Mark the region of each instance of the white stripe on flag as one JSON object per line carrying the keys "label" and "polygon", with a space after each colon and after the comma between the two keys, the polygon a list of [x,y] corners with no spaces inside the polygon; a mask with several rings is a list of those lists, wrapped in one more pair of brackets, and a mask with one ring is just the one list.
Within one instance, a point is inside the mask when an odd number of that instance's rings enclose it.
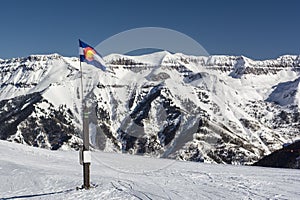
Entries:
{"label": "white stripe on flag", "polygon": [[101,62],[101,65],[105,66],[105,62],[102,57],[101,57],[97,54],[94,55],[95,60],[97,60],[100,64]]}
{"label": "white stripe on flag", "polygon": [[84,55],[83,48],[81,47],[79,47],[79,55]]}

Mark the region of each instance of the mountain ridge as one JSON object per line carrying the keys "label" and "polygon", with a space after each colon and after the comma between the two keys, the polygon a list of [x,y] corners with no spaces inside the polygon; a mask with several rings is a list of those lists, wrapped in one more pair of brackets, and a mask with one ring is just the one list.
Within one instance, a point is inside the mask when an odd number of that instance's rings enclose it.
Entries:
{"label": "mountain ridge", "polygon": [[[112,73],[106,73],[92,66],[82,63],[83,71],[84,97],[90,108],[90,121],[91,145],[104,151],[113,151],[185,160],[237,164],[251,164],[266,155],[280,148],[282,144],[299,136],[299,75],[300,61],[299,56],[282,56],[275,60],[255,61],[243,56],[189,56],[178,53],[159,52],[140,56],[127,56],[115,54],[103,57]],[[37,55],[0,61],[0,99],[4,106],[0,114],[0,124],[5,127],[11,127],[10,136],[0,130],[1,139],[52,149],[78,149],[81,144],[81,75],[78,58],[64,57],[57,54]],[[11,112],[15,106],[14,101],[21,107],[16,109],[21,111],[28,105],[32,106],[25,118]],[[39,101],[31,103],[29,94],[35,94],[41,97]],[[29,133],[36,129],[35,135],[24,137],[23,133]],[[15,98],[28,99],[19,103]],[[13,115],[15,119],[4,117]],[[14,124],[14,119],[22,120]],[[284,89],[291,84],[290,90]],[[15,124],[17,131],[12,131]]]}

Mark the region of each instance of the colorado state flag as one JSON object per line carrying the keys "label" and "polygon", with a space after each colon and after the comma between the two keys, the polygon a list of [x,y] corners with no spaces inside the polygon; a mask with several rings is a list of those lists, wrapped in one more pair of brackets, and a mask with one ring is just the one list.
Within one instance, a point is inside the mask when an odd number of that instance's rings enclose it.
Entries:
{"label": "colorado state flag", "polygon": [[90,64],[105,71],[106,69],[105,63],[103,59],[99,53],[93,48],[87,44],[79,40],[79,49],[80,61],[85,63]]}

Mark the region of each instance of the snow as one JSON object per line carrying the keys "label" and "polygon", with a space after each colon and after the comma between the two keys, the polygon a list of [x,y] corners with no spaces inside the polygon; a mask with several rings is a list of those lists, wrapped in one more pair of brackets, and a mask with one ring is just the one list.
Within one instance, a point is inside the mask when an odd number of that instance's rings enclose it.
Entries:
{"label": "snow", "polygon": [[272,92],[267,100],[270,101],[272,101],[284,106],[286,105],[293,104],[300,106],[299,101],[299,86],[300,78],[297,78],[297,79],[293,81],[283,82],[277,85],[275,90]]}
{"label": "snow", "polygon": [[[167,90],[162,90],[162,96],[172,99],[173,105],[179,107],[183,114],[181,127],[175,137],[184,140],[171,143],[170,147],[177,150],[189,142],[193,142],[195,123],[200,114],[194,108],[201,108],[210,116],[212,128],[221,132],[223,124],[236,135],[225,132],[233,138],[242,138],[247,144],[252,145],[268,153],[274,150],[274,146],[280,147],[282,142],[293,137],[289,135],[289,127],[275,130],[271,130],[271,121],[276,115],[274,110],[267,111],[261,104],[266,101],[271,108],[275,107],[272,102],[278,102],[285,106],[300,105],[300,94],[299,73],[295,67],[299,65],[299,56],[283,56],[274,60],[257,61],[241,56],[188,56],[180,53],[172,54],[164,51],[140,56],[131,56],[115,54],[108,55],[104,59],[109,63],[108,68],[114,73],[104,72],[92,66],[82,63],[84,92],[84,97],[92,101],[109,114],[109,129],[118,138],[117,131],[142,98],[155,86],[162,83]],[[71,111],[74,116],[73,122],[77,128],[81,129],[81,78],[80,67],[78,58],[63,57],[57,54],[51,55],[38,55],[8,60],[1,62],[0,82],[5,84],[0,91],[0,100],[7,99],[35,92],[42,92],[42,97],[50,103],[40,102],[35,107],[47,110],[51,104],[55,109],[64,104]],[[149,119],[144,120],[144,129],[146,133],[159,132],[164,125],[157,121],[166,121],[165,113],[158,112],[160,103],[159,99],[153,102],[149,115]],[[256,110],[248,106],[251,101],[262,110],[266,116],[261,120],[250,115]],[[260,126],[259,130],[252,130],[243,126],[240,119],[245,119]],[[119,65],[112,62],[123,58],[139,64],[135,65]],[[245,73],[245,69],[269,69],[269,72],[259,74],[253,73]],[[91,143],[96,143],[97,128],[91,124]],[[108,138],[105,145],[105,151],[118,151]],[[261,134],[268,141],[273,139],[272,143],[266,145],[261,138]],[[206,149],[214,149],[213,145],[201,144]],[[128,101],[133,97],[132,105],[129,109]],[[194,75],[196,79],[189,79],[189,75]],[[273,137],[276,133],[281,137]],[[258,158],[262,154],[256,153]],[[45,115],[37,112],[36,115]],[[252,151],[257,152],[256,148]]]}
{"label": "snow", "polygon": [[[72,151],[67,144],[60,149],[66,151],[49,151],[0,141],[0,179],[3,183],[0,188],[0,198],[9,199],[168,199],[299,199],[300,193],[297,187],[300,180],[300,170],[275,169],[241,166],[217,165],[200,163],[182,162],[164,159],[158,159],[120,154],[97,152],[92,153],[91,177],[92,183],[98,187],[87,191],[74,189],[82,184],[82,168],[79,164],[78,157],[78,152]],[[300,95],[299,72],[291,68],[284,68],[279,64],[299,62],[299,56],[282,56],[276,60],[254,61],[246,57],[222,56],[198,57],[179,54],[171,54],[167,52],[158,52],[153,54],[138,56],[127,56],[114,54],[104,57],[107,62],[121,58],[127,58],[150,67],[145,70],[135,72],[121,67],[113,69],[115,74],[105,73],[91,66],[83,64],[84,97],[98,99],[98,105],[110,113],[111,128],[114,132],[126,118],[126,114],[132,111],[139,102],[134,100],[132,108],[128,108],[127,101],[135,89],[138,95],[148,91],[136,85],[156,85],[162,82],[168,86],[169,90],[161,92],[166,96],[176,96],[172,102],[186,113],[193,111],[184,100],[188,97],[190,101],[206,110],[215,120],[209,122],[210,126],[216,133],[206,136],[216,140],[221,137],[217,132],[221,132],[220,125],[234,123],[237,129],[233,131],[236,135],[225,132],[232,137],[241,137],[251,142],[255,146],[269,153],[271,149],[262,141],[261,136],[267,141],[275,140],[272,131],[267,125],[256,131],[244,128],[239,119],[245,118],[255,124],[261,123],[251,116],[252,108],[246,106],[248,101],[279,101],[284,105],[293,104],[300,105]],[[81,112],[80,75],[78,58],[68,58],[57,55],[41,56],[40,60],[32,62],[26,61],[28,66],[34,68],[34,73],[29,70],[23,73],[20,59],[7,66],[4,60],[1,67],[10,69],[10,76],[4,76],[0,77],[2,83],[38,83],[20,89],[9,84],[0,91],[0,100],[43,90],[42,96],[57,108],[64,103],[71,110],[77,120],[77,126],[81,126]],[[178,133],[174,140],[164,154],[169,154],[177,149],[184,150],[183,145],[194,143],[202,147],[197,148],[203,152],[211,150],[212,146],[208,143],[202,142],[196,143],[195,137],[206,137],[202,134],[193,135],[195,126],[199,122],[194,119],[189,120],[188,115],[183,115],[184,121],[190,121],[181,127],[182,133]],[[281,71],[275,73],[262,74],[258,75],[241,73],[236,76],[230,76],[231,71],[224,72],[210,69],[216,69],[220,67],[233,66],[233,70],[244,70],[248,67],[263,67],[269,65],[280,66]],[[209,94],[208,99],[221,107],[220,116],[216,115],[210,105],[199,101],[195,90]],[[183,74],[170,66],[180,66],[183,65],[194,74],[200,73],[201,78],[189,82],[185,81]],[[160,130],[160,123],[145,123],[145,131],[151,132]],[[159,109],[151,109],[149,117],[150,122],[158,120]],[[96,124],[90,123],[92,145],[96,142]],[[104,151],[116,151],[111,141],[107,139]],[[282,134],[273,148],[279,148],[286,138]],[[266,114],[265,119],[271,119],[277,113],[261,110]],[[50,105],[44,101],[36,105],[46,109]],[[161,73],[166,73],[170,77],[161,81]],[[285,95],[292,94],[295,90],[295,95],[284,99]],[[104,88],[97,88],[97,84],[104,84]],[[252,148],[255,154],[260,155],[256,148]],[[241,103],[246,107],[238,107]]]}
{"label": "snow", "polygon": [[0,178],[2,182],[0,189],[0,199],[51,199],[299,199],[300,192],[297,186],[300,180],[300,170],[238,166],[207,164],[201,163],[183,162],[164,159],[158,159],[114,153],[92,152],[91,177],[91,182],[96,187],[89,190],[75,190],[82,185],[82,168],[78,160],[78,152],[72,151],[52,151],[6,142],[0,140]]}
{"label": "snow", "polygon": [[161,64],[163,59],[167,56],[171,56],[171,54],[169,52],[165,51],[159,51],[161,52],[157,52],[149,54],[137,56],[133,56],[116,54],[111,54],[107,56],[103,57],[106,62],[110,62],[110,61],[119,59],[120,58],[125,58],[127,59],[136,61],[137,63],[141,63],[152,66],[157,66]]}

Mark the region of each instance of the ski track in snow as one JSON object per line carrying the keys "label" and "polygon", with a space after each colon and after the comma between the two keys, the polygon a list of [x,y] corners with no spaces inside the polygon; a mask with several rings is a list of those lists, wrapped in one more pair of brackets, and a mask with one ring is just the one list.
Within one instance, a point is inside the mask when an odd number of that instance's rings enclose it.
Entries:
{"label": "ski track in snow", "polygon": [[[49,151],[0,141],[0,200],[13,199],[300,199],[300,192],[299,188],[300,174],[299,170],[222,165],[185,162],[109,153],[97,152],[92,152],[91,181],[95,187],[90,190],[75,190],[82,185],[82,168],[78,161],[78,152],[72,151]],[[239,118],[246,117],[251,119],[245,111],[234,105],[249,99],[254,100],[264,100],[271,96],[270,101],[278,101],[277,94],[272,86],[298,78],[299,73],[288,68],[273,75],[269,74],[257,76],[249,74],[237,79],[230,76],[226,73],[220,73],[207,69],[201,65],[191,63],[186,65],[195,73],[201,73],[205,77],[190,83],[195,86],[202,85],[213,91],[211,98],[223,108],[225,117],[233,120],[240,125]],[[66,104],[70,107],[74,107],[73,111],[79,120],[78,124],[80,124],[81,115],[74,110],[80,110],[81,103],[79,91],[75,86],[80,85],[77,60],[72,58],[64,58],[64,60],[57,60],[49,61],[49,67],[46,71],[38,69],[28,77],[24,76],[27,83],[39,83],[36,87],[20,89],[10,86],[1,92],[1,99],[39,91],[46,89],[42,96],[55,105]],[[161,72],[165,72],[172,77],[165,82],[177,87],[170,87],[171,93],[180,95],[181,99],[195,92],[174,80],[180,80],[181,75],[175,70],[169,70],[161,68],[153,70],[146,77],[147,71],[138,73],[121,68],[116,69],[116,78],[98,71],[93,67],[85,66],[84,81],[85,88],[84,93],[88,94],[99,83],[106,83],[105,91],[101,93],[104,102],[123,100],[129,96],[124,88],[118,89],[111,86],[129,86],[133,83],[143,83],[145,78],[157,75]],[[167,66],[176,64],[171,60],[181,63],[180,54],[174,55],[164,52],[150,56],[129,57],[137,62],[143,62],[155,66],[163,63]],[[23,83],[23,78],[17,61],[15,66],[18,70],[10,81],[4,76],[3,82],[12,83]],[[218,67],[215,62],[222,61],[222,56],[213,56],[202,60],[209,66]],[[126,106],[118,106],[120,113],[114,113],[117,119],[123,119],[122,113],[126,113]],[[218,95],[233,103],[229,105],[231,112],[226,111],[226,104]],[[240,135],[246,135],[251,135],[250,130],[244,128]],[[191,96],[191,100],[196,104],[202,105],[195,96]],[[292,85],[294,90],[299,92],[299,85],[284,84],[284,86]],[[290,100],[299,102],[299,93]],[[106,59],[116,59],[123,56],[112,55]],[[106,110],[115,110],[109,103]],[[245,58],[240,58],[249,63],[255,62]],[[285,103],[284,98],[280,96],[280,102]],[[41,62],[42,66],[48,67],[47,63]],[[256,137],[261,141],[256,132],[252,137]],[[286,87],[278,87],[279,92]],[[206,78],[204,72],[210,73]],[[274,61],[263,61],[267,64]],[[73,74],[69,79],[63,79]],[[240,95],[234,95],[237,90]],[[181,105],[179,100],[175,105]],[[230,56],[228,62],[232,62]],[[96,95],[101,96],[99,91]],[[267,151],[267,147],[262,146]]]}
{"label": "ski track in snow", "polygon": [[0,187],[0,200],[17,199],[146,199],[260,199],[300,199],[300,193],[298,185],[300,180],[300,170],[253,167],[209,164],[175,161],[171,160],[150,158],[120,154],[97,152],[92,153],[93,157],[91,168],[91,182],[95,187],[89,190],[75,190],[82,185],[82,168],[78,161],[78,152],[72,151],[50,151],[7,142],[0,140],[0,179],[2,183]]}

